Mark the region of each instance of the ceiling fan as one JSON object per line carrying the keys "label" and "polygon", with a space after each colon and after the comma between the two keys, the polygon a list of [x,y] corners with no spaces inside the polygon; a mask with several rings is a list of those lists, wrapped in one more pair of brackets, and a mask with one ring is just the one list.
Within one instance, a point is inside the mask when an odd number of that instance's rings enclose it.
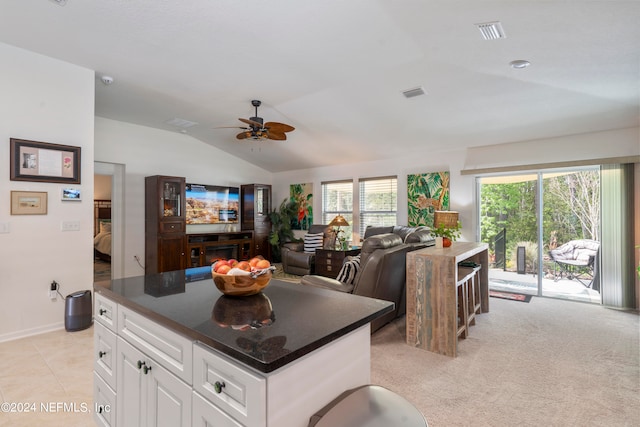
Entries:
{"label": "ceiling fan", "polygon": [[250,117],[249,119],[239,118],[240,121],[248,125],[248,127],[237,127],[244,130],[235,136],[238,140],[251,139],[258,140],[263,139],[282,140],[286,140],[287,138],[285,133],[295,130],[295,128],[289,125],[277,122],[264,122],[263,118],[258,117],[258,108],[261,104],[261,101],[257,100],[252,100],[251,103],[255,108],[255,117]]}

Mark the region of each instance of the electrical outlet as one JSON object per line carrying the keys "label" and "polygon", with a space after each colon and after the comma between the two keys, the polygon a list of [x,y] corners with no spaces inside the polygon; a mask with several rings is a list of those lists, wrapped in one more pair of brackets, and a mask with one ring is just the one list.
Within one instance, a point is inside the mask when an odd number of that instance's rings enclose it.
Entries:
{"label": "electrical outlet", "polygon": [[59,288],[59,284],[54,280],[55,281],[52,281],[49,287],[49,298],[52,300],[56,300],[57,296],[57,293]]}

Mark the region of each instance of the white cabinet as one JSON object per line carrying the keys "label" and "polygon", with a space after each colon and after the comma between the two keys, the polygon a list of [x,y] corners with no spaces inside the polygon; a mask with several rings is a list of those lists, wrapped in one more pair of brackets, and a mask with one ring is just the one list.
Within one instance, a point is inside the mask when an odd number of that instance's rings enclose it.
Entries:
{"label": "white cabinet", "polygon": [[97,406],[93,413],[93,418],[97,425],[107,427],[114,427],[116,423],[116,375],[117,339],[115,334],[117,330],[117,304],[99,294],[94,294],[94,317],[96,321],[94,325],[94,402]]}
{"label": "white cabinet", "polygon": [[266,378],[255,374],[233,362],[213,353],[210,349],[199,345],[194,345],[194,390],[214,405],[246,426],[261,427],[266,425]]}
{"label": "white cabinet", "polygon": [[370,328],[367,324],[304,355],[269,373],[259,371],[199,342],[195,343],[191,340],[125,306],[117,304],[102,295],[96,295],[96,309],[102,308],[102,313],[96,312],[94,383],[94,401],[110,408],[109,412],[94,413],[95,422],[100,426],[121,427],[179,427],[183,426],[218,427],[306,427],[310,416],[344,391],[370,382]]}
{"label": "white cabinet", "polygon": [[117,416],[117,426],[122,427],[156,426],[177,427],[186,427],[191,425],[191,388],[159,364],[134,347],[119,336],[118,343],[117,370],[118,374],[116,404],[118,409]]}

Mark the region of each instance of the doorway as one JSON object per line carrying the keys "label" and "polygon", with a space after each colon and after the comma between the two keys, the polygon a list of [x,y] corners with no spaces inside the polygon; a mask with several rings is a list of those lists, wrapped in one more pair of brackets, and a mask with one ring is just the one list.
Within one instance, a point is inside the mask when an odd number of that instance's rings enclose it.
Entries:
{"label": "doorway", "polygon": [[[96,184],[105,187],[110,186],[110,195],[109,199],[110,203],[110,242],[111,240],[108,268],[108,273],[103,271],[99,276],[96,268],[97,264],[94,262],[94,279],[99,278],[103,280],[115,279],[124,277],[124,238],[123,234],[124,228],[124,188],[125,166],[121,164],[102,162],[94,162],[94,199],[100,200],[106,200],[106,198],[98,199],[108,193],[97,192]],[[100,232],[99,219],[96,222],[96,235]],[[94,205],[99,205],[94,200]],[[95,219],[97,214],[93,214]]]}
{"label": "doorway", "polygon": [[480,206],[480,240],[489,244],[491,268],[489,272],[490,290],[556,298],[595,303],[601,303],[598,275],[598,251],[600,227],[600,175],[598,167],[491,176],[477,178]]}

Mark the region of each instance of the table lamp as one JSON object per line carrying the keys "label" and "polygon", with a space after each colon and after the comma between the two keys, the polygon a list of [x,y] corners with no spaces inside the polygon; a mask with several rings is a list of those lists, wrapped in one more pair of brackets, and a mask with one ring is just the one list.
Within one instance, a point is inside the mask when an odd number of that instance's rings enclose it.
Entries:
{"label": "table lamp", "polygon": [[[336,247],[336,241],[338,238],[338,234],[342,232],[340,229],[341,226],[349,226],[349,224],[346,220],[342,215],[337,215],[328,225],[334,227],[334,231],[337,226],[337,230],[334,233],[334,247]],[[342,250],[342,246],[341,244],[341,248]]]}

